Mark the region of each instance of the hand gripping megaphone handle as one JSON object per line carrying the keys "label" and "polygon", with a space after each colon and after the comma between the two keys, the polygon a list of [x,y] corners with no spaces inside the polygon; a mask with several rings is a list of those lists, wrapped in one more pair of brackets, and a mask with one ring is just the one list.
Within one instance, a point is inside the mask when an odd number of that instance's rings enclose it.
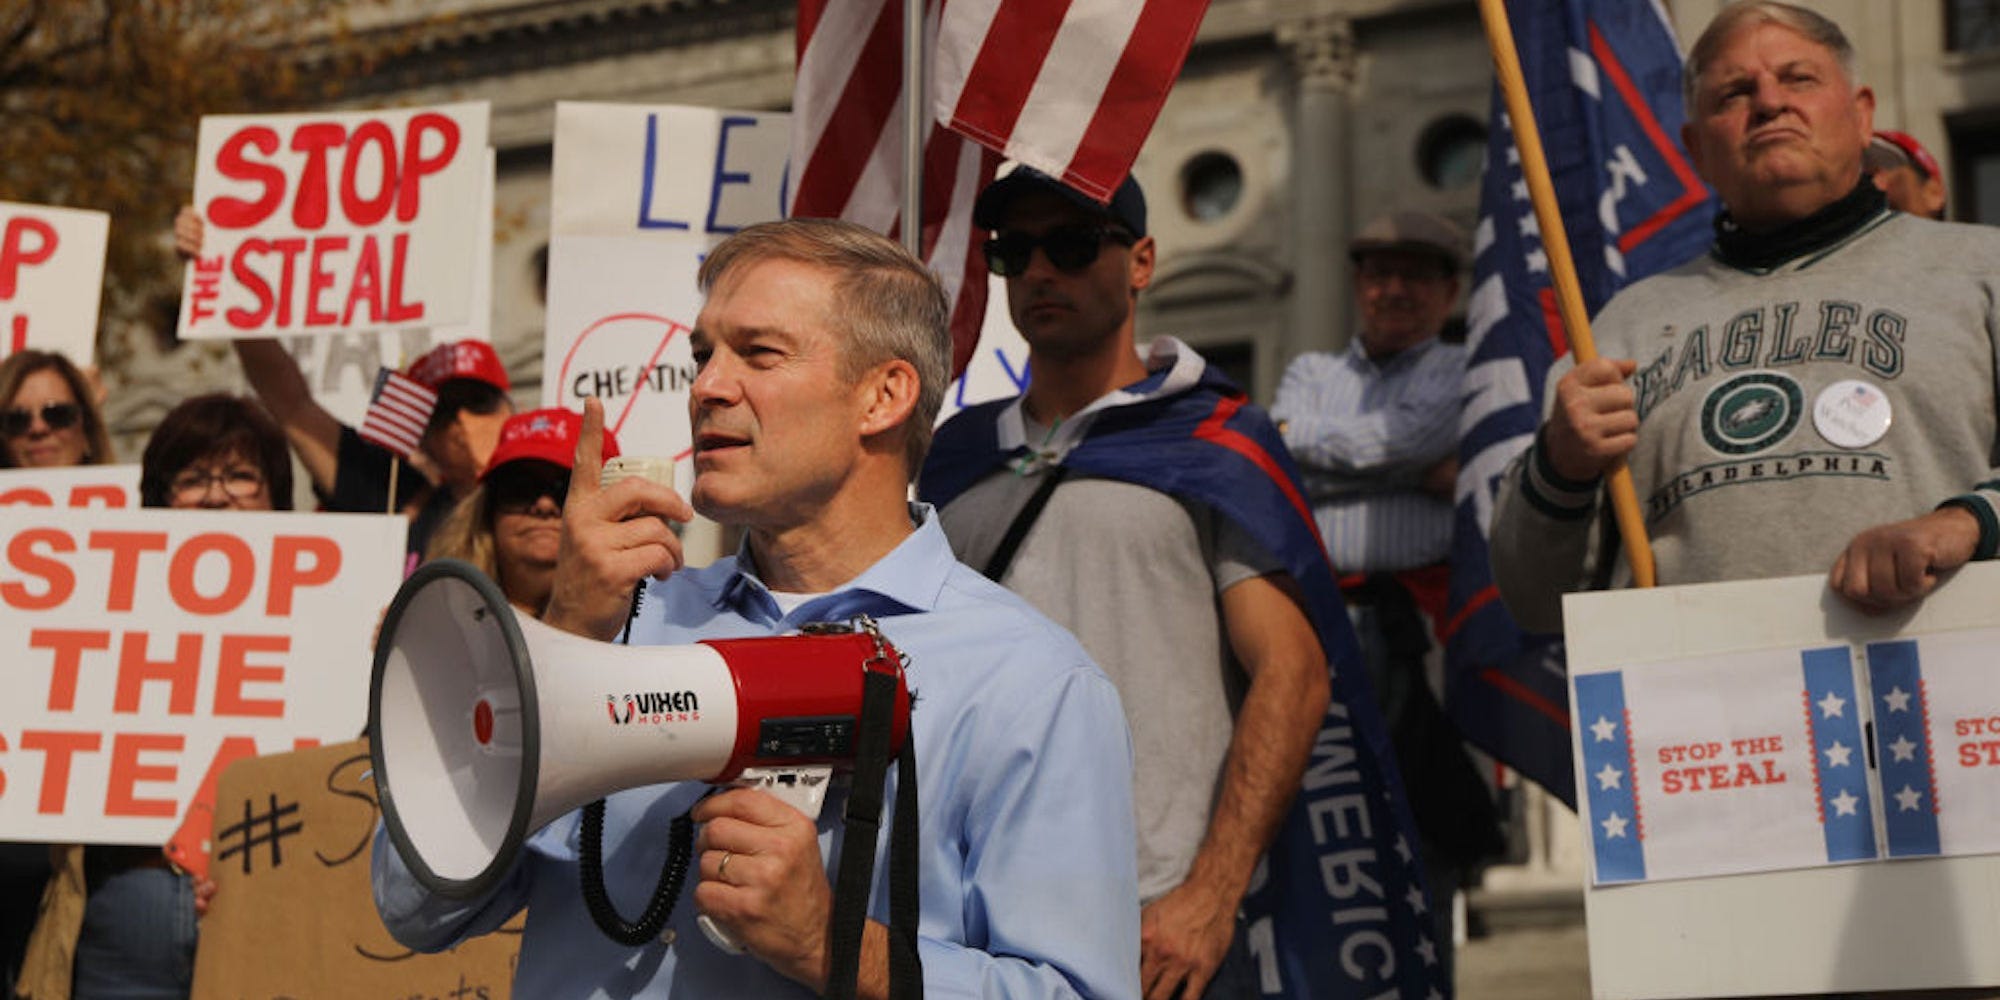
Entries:
{"label": "hand gripping megaphone handle", "polygon": [[[793,768],[748,768],[730,785],[740,788],[753,788],[769,793],[797,809],[808,819],[816,822],[822,811],[832,775],[831,766],[818,765]],[[706,914],[697,915],[697,924],[707,939],[719,949],[731,954],[741,954],[744,950],[739,942]]]}

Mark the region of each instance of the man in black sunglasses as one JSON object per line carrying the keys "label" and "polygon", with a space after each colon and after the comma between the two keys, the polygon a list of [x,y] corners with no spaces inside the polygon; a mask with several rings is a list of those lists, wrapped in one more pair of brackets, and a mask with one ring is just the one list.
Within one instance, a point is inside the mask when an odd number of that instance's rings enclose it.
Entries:
{"label": "man in black sunglasses", "polygon": [[[1318,875],[1276,871],[1252,894],[1252,874],[1280,828],[1307,829],[1295,809],[1305,765],[1334,695],[1346,720],[1373,716],[1372,695],[1333,686],[1327,655],[1354,647],[1307,509],[1284,498],[1299,495],[1297,478],[1270,422],[1225,378],[1179,341],[1162,336],[1142,355],[1136,344],[1136,298],[1153,280],[1156,253],[1139,184],[1128,178],[1102,203],[1032,168],[1021,167],[985,188],[975,203],[974,221],[994,234],[984,247],[989,269],[1006,279],[1009,312],[1030,349],[1031,380],[1023,396],[968,409],[940,428],[920,483],[920,496],[941,508],[944,528],[960,559],[1010,588],[1075,634],[1119,689],[1133,737],[1142,919],[1141,976],[1146,997],[1248,997],[1262,995],[1239,908],[1309,914],[1305,934],[1324,955],[1339,952],[1343,934],[1327,935],[1333,901],[1322,896],[1281,904],[1271,894],[1281,882],[1317,894]],[[1406,865],[1390,852],[1398,821],[1385,810],[1342,828],[1375,831],[1386,839],[1370,845],[1364,832],[1338,848],[1344,858],[1367,858],[1370,884],[1392,882]],[[1333,995],[1334,984],[1309,975],[1284,985],[1296,995]],[[1371,988],[1421,996],[1427,983],[1390,977]],[[1397,966],[1425,967],[1390,929]],[[1372,783],[1373,757],[1357,771],[1362,788]],[[1387,804],[1387,794],[1370,794],[1364,812]],[[1289,856],[1311,859],[1316,846],[1306,842]],[[1407,909],[1397,883],[1393,906]]]}

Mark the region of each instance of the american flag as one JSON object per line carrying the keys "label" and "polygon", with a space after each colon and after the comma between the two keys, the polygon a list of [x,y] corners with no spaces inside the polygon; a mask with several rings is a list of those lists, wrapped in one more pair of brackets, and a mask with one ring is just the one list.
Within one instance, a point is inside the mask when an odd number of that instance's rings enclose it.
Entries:
{"label": "american flag", "polygon": [[[970,220],[976,194],[992,179],[1004,152],[1105,200],[1128,172],[1181,67],[1208,0],[930,0],[925,34],[934,117],[925,135],[920,255],[942,279],[952,299],[953,373],[962,371],[976,345],[986,306],[987,279],[980,247],[985,235]],[[793,106],[792,161],[799,166],[789,215],[846,219],[895,237],[902,231],[901,51],[903,4],[900,0],[800,0],[797,37],[798,67]]]}
{"label": "american flag", "polygon": [[[843,218],[893,237],[900,237],[903,180],[901,106],[902,0],[800,0],[797,32],[798,64],[793,107],[792,158],[798,177],[789,211],[792,217]],[[933,123],[924,140],[924,205],[919,256],[940,276],[952,301],[953,373],[961,372],[974,350],[985,313],[987,284],[980,247],[985,234],[972,225],[971,206],[978,193],[993,178],[1000,157]],[[929,22],[934,25],[943,0],[933,0]]]}
{"label": "american flag", "polygon": [[[1509,462],[1527,448],[1541,419],[1543,382],[1551,365],[1568,352],[1544,251],[1501,96],[1496,89],[1475,241],[1474,281],[1468,311],[1468,363],[1460,428],[1460,469],[1448,612],[1441,631],[1447,643],[1447,706],[1466,737],[1574,806],[1564,653],[1559,636],[1524,634],[1507,614],[1492,583],[1486,542],[1496,484]],[[1679,50],[1664,12],[1654,0],[1514,0],[1506,4],[1588,310],[1594,314],[1621,286],[1699,255],[1711,239],[1712,202],[1676,139],[1682,119]]]}
{"label": "american flag", "polygon": [[368,407],[358,433],[364,439],[400,455],[408,455],[418,450],[426,426],[437,401],[437,393],[421,383],[385,367],[378,371]]}
{"label": "american flag", "polygon": [[932,98],[938,119],[952,129],[1106,202],[1129,171],[1183,64],[1206,9],[1207,0],[1076,0],[1032,2],[1013,0],[953,0],[944,12],[937,45],[937,79]]}

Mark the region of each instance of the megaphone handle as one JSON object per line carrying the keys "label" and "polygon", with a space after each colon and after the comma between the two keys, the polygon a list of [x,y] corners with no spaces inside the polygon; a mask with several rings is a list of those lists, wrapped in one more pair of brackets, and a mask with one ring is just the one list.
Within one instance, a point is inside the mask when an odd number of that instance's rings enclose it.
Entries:
{"label": "megaphone handle", "polygon": [[706,914],[699,914],[696,922],[705,937],[719,950],[732,955],[742,954],[745,950],[739,942]]}

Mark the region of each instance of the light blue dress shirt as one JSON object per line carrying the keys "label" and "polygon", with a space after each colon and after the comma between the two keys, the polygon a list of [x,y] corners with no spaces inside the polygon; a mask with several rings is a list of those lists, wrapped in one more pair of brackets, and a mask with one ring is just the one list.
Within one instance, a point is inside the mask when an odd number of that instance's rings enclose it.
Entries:
{"label": "light blue dress shirt", "polygon": [[[1139,925],[1129,736],[1115,689],[1071,637],[1012,594],[956,561],[930,507],[916,504],[917,531],[855,580],[784,615],[740,555],[651,584],[633,631],[633,644],[685,644],[701,639],[780,635],[807,623],[870,614],[908,659],[920,805],[920,953],[928,997],[1138,997]],[[748,955],[732,956],[715,949],[694,925],[694,870],[670,923],[672,943],[626,948],[607,939],[592,922],[579,891],[576,812],[531,837],[520,859],[489,896],[466,904],[430,897],[409,874],[380,828],[373,845],[376,905],[392,935],[408,946],[429,952],[495,929],[525,905],[529,910],[513,992],[527,998],[807,997],[813,994]],[[641,787],[609,796],[604,844],[607,889],[626,919],[636,918],[659,877],[670,820],[688,810],[710,786],[692,782]],[[878,853],[871,917],[887,921],[887,842],[895,797],[891,786]],[[845,792],[831,791],[818,823],[823,859],[836,857]]]}
{"label": "light blue dress shirt", "polygon": [[1465,356],[1464,346],[1430,339],[1378,363],[1368,358],[1357,337],[1344,352],[1311,352],[1299,355],[1287,368],[1270,411],[1297,463],[1331,561],[1338,573],[1405,570],[1441,561],[1449,554],[1454,513],[1452,502],[1419,489],[1426,470],[1456,452]]}

